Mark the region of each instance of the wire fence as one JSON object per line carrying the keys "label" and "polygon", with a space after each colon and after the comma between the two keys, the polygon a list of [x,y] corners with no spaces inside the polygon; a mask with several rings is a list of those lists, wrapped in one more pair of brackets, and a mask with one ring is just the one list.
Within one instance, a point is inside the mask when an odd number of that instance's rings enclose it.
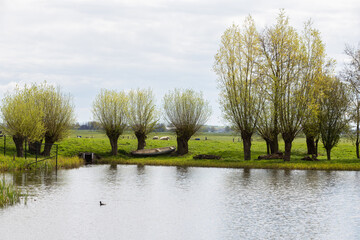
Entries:
{"label": "wire fence", "polygon": [[[24,141],[23,145],[24,153],[24,158],[26,159],[30,158],[36,160],[33,162],[29,163],[29,165],[48,160],[52,159],[56,160],[56,167],[57,169],[58,153],[58,144],[51,144],[51,145],[44,143],[39,142],[31,143],[27,141]],[[16,156],[17,154],[16,146],[12,138],[3,134],[0,134],[0,153],[3,153],[4,156]],[[52,149],[48,152],[49,154],[44,155],[45,149],[49,149],[50,148]]]}

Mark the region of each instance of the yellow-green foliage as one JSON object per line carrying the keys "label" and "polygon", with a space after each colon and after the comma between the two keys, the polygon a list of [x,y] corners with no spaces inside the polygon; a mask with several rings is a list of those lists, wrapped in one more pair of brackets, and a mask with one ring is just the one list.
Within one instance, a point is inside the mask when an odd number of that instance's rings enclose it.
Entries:
{"label": "yellow-green foliage", "polygon": [[220,47],[215,56],[215,61],[213,69],[218,76],[218,81],[220,89],[220,101],[224,117],[236,130],[252,134],[254,132],[259,116],[260,107],[262,104],[262,96],[259,92],[260,87],[258,84],[258,80],[261,76],[258,62],[260,61],[260,45],[258,33],[257,33],[254,20],[249,15],[246,19],[242,28],[234,24],[226,30],[222,36]]}
{"label": "yellow-green foliage", "polygon": [[94,119],[99,122],[101,126],[109,137],[113,136],[117,136],[117,137],[121,135],[126,125],[126,116],[128,104],[128,98],[124,92],[119,92],[111,90],[102,89],[95,99],[93,103],[93,107],[92,111],[94,116]]}
{"label": "yellow-green foliage", "polygon": [[171,125],[175,127],[177,135],[185,137],[190,137],[198,131],[200,127],[204,125],[209,118],[211,113],[211,109],[208,101],[204,100],[202,92],[198,93],[193,90],[189,89],[182,90],[178,89],[173,90],[175,91],[170,91],[164,96],[163,101],[163,105],[165,113],[165,118]]}
{"label": "yellow-green foliage", "polygon": [[43,110],[44,116],[43,120],[46,131],[45,137],[46,135],[45,141],[50,140],[50,144],[56,141],[60,141],[61,140],[68,135],[71,126],[75,123],[74,108],[71,97],[70,95],[66,95],[61,92],[60,88],[49,85],[45,82],[39,86],[41,91],[38,95],[38,97],[43,103]]}
{"label": "yellow-green foliage", "polygon": [[2,102],[1,110],[3,123],[2,127],[8,135],[12,136],[16,136],[26,138],[33,141],[41,140],[45,132],[45,126],[44,128],[43,118],[44,114],[42,110],[43,108],[43,102],[39,100],[38,95],[40,90],[36,83],[30,86],[26,85],[22,88],[18,85],[12,93],[7,93]]}
{"label": "yellow-green foliage", "polygon": [[44,138],[46,145],[45,155],[49,152],[53,143],[60,140],[66,136],[70,128],[74,123],[74,108],[72,104],[70,95],[63,95],[59,89],[45,82],[41,84],[24,85],[23,87],[17,86],[14,91],[10,92],[3,98],[1,110],[3,123],[1,127],[7,135],[15,138],[17,142],[18,157],[23,156],[23,151],[21,146],[24,141],[33,142],[41,142]]}
{"label": "yellow-green foliage", "polygon": [[156,112],[155,105],[155,99],[153,93],[151,89],[138,89],[134,90],[131,90],[128,95],[129,103],[129,107],[127,113],[127,117],[129,125],[135,133],[147,134],[153,130],[157,122],[159,117],[158,118],[159,113]]}
{"label": "yellow-green foliage", "polygon": [[112,154],[117,156],[117,142],[119,137],[123,132],[126,126],[127,122],[126,116],[128,109],[128,98],[126,94],[122,91],[118,92],[114,90],[110,90],[102,89],[100,93],[96,97],[94,101],[92,110],[94,118],[100,125],[104,130],[110,141],[112,149]]}

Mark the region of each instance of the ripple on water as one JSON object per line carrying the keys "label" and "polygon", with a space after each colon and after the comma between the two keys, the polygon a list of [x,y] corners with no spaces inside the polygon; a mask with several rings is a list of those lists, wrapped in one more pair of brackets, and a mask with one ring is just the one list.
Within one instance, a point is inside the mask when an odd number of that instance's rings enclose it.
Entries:
{"label": "ripple on water", "polygon": [[[19,205],[0,210],[1,239],[112,239],[119,236],[123,239],[341,239],[356,239],[360,234],[360,191],[358,187],[360,175],[356,172],[344,172],[234,169],[195,168],[107,165],[97,165],[78,169],[57,171],[59,173],[27,173],[5,174],[7,178],[30,194],[28,205]],[[100,207],[98,201],[104,201],[108,205]]]}

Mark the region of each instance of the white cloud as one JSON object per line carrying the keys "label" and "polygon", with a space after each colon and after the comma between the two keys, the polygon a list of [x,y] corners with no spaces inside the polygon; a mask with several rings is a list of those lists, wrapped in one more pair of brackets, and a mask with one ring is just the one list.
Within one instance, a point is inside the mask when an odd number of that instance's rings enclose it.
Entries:
{"label": "white cloud", "polygon": [[[17,83],[15,82],[9,82],[5,84],[1,84],[0,87],[0,97],[3,98],[1,97],[5,96],[5,94],[10,92],[16,87]],[[4,75],[0,74],[0,78],[2,78],[2,76]]]}
{"label": "white cloud", "polygon": [[198,91],[203,90],[205,98],[210,99],[214,114],[210,123],[219,124],[220,111],[217,103],[218,93],[215,74],[211,71],[214,56],[217,50],[222,32],[233,22],[241,24],[246,15],[252,14],[260,29],[274,22],[280,8],[285,8],[292,24],[299,29],[307,19],[312,18],[316,27],[321,31],[329,56],[337,59],[340,70],[343,58],[344,43],[356,44],[360,40],[359,23],[360,2],[354,0],[334,1],[269,1],[203,0],[191,1],[145,0],[127,1],[105,0],[101,1],[89,0],[8,0],[0,2],[0,91],[15,82],[40,82],[44,80],[61,85],[64,90],[73,94],[77,108],[79,121],[86,121],[91,119],[91,103],[100,88],[127,89],[141,87],[152,87],[160,103],[164,93],[176,87],[191,87]]}

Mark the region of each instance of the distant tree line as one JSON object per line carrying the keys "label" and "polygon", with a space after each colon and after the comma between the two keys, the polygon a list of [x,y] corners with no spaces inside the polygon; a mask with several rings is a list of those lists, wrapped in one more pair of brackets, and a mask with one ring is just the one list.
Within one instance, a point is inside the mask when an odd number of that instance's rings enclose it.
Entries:
{"label": "distant tree line", "polygon": [[[228,133],[234,131],[228,126],[217,126],[203,125],[199,130],[199,132],[206,133],[217,133],[215,132],[222,133],[220,132]],[[77,122],[73,127],[73,129],[78,130],[102,130],[100,125],[98,122],[94,121],[88,121],[90,122],[81,123]],[[154,128],[152,132],[171,132],[171,126],[164,123],[157,123]]]}
{"label": "distant tree line", "polygon": [[100,128],[100,126],[98,122],[94,121],[88,121],[90,122],[82,123],[76,123],[73,127],[73,129],[80,130],[99,130]]}

